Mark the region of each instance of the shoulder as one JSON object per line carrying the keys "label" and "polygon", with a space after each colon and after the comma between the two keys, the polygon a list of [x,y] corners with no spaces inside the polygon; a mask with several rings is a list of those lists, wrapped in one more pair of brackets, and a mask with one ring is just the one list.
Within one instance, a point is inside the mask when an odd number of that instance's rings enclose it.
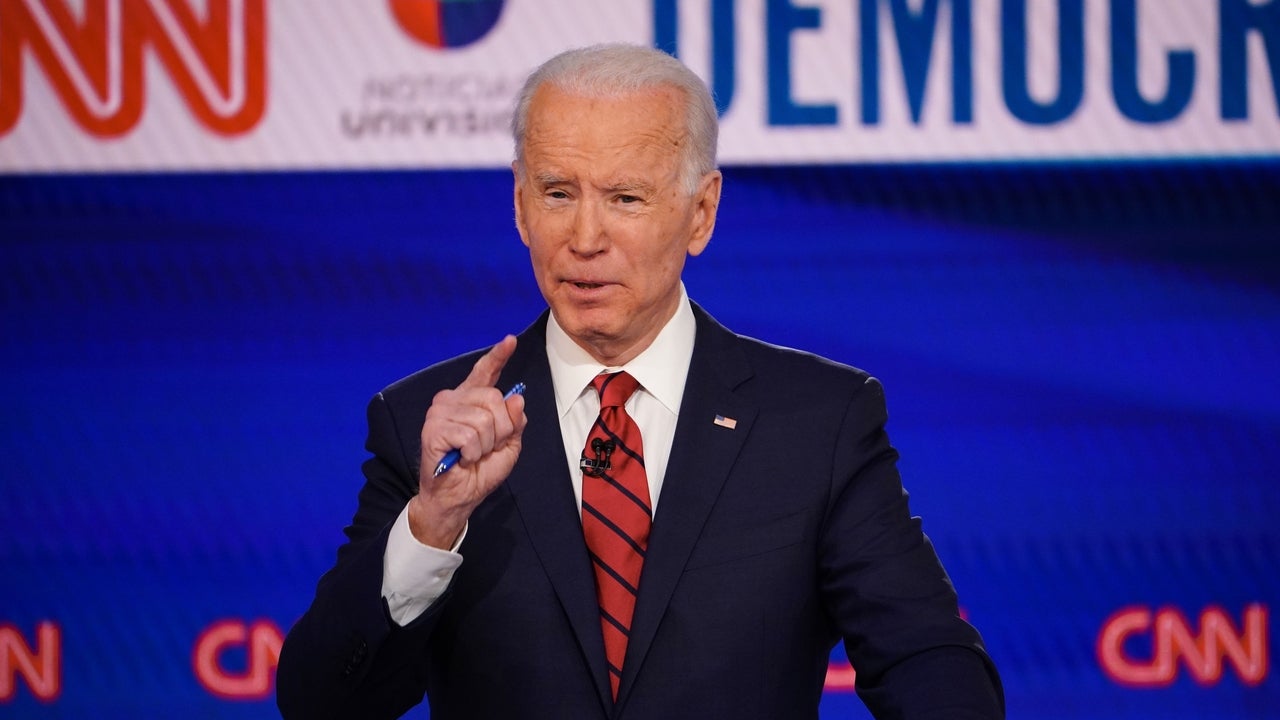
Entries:
{"label": "shoulder", "polygon": [[[869,373],[860,368],[807,351],[773,343],[745,335],[735,333],[721,325],[698,307],[700,340],[712,361],[724,365],[727,383],[738,385],[737,390],[762,397],[777,396],[798,396],[809,403],[819,399],[834,400],[840,396],[847,400],[867,385],[880,385]],[[741,377],[740,385],[731,378],[736,375]]]}
{"label": "shoulder", "polygon": [[481,348],[434,364],[393,382],[382,389],[379,394],[389,401],[404,402],[423,397],[428,403],[432,397],[441,390],[455,387],[464,380],[477,360],[489,349]]}
{"label": "shoulder", "polygon": [[789,379],[794,384],[826,386],[832,385],[861,384],[870,377],[869,373],[857,367],[804,350],[768,342],[743,335],[735,335],[740,347],[758,373]]}
{"label": "shoulder", "polygon": [[[394,382],[383,389],[378,395],[391,402],[424,405],[440,390],[455,388],[465,379],[479,358],[491,349],[491,345],[482,347],[432,365]],[[545,365],[545,334],[549,311],[544,310],[533,322],[517,334],[518,345],[506,366],[507,370],[520,369],[521,371],[539,363]]]}
{"label": "shoulder", "polygon": [[484,350],[477,350],[427,367],[392,383],[373,395],[366,409],[370,443],[377,437],[399,436],[407,453],[412,454],[413,446],[411,438],[419,433],[424,422],[426,412],[436,394],[442,390],[455,387],[464,379],[475,361]]}
{"label": "shoulder", "polygon": [[862,369],[809,352],[766,342],[744,336],[737,336],[738,342],[754,371],[753,377],[738,390],[745,395],[752,397],[762,410],[779,412],[786,416],[806,417],[818,421],[843,425],[850,417],[873,418],[882,423],[887,417],[883,387],[878,380]]}
{"label": "shoulder", "polygon": [[[394,417],[406,416],[415,420],[420,427],[426,409],[439,391],[457,387],[468,375],[479,358],[493,347],[486,346],[434,364],[390,384],[374,396],[373,404],[384,404]],[[518,345],[504,371],[504,375],[510,373],[523,380],[546,366],[545,343],[545,327],[548,313],[544,311],[536,320],[517,335]]]}

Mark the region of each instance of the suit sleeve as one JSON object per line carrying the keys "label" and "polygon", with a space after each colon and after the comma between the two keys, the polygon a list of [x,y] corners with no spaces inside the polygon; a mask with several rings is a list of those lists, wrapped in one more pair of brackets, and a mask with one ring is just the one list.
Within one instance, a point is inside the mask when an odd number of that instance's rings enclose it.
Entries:
{"label": "suit sleeve", "polygon": [[857,676],[857,692],[876,717],[909,720],[985,720],[1004,718],[1004,702],[999,678],[976,630],[960,618],[956,593],[919,521],[910,515],[907,497],[896,468],[897,455],[885,432],[886,413],[882,386],[868,376],[851,398],[836,445],[829,509],[824,525],[820,553],[820,571],[825,603],[834,618]]}
{"label": "suit sleeve", "polygon": [[320,579],[312,605],[286,636],[277,671],[277,702],[283,718],[395,718],[423,700],[426,684],[427,647],[440,609],[447,601],[448,592],[412,623],[401,627],[391,620],[381,594],[383,557],[391,525],[417,489],[416,475],[384,397],[379,393],[368,406],[369,433],[366,446],[373,456],[362,467],[366,478],[352,523],[344,530],[348,540],[338,551],[337,564]]}

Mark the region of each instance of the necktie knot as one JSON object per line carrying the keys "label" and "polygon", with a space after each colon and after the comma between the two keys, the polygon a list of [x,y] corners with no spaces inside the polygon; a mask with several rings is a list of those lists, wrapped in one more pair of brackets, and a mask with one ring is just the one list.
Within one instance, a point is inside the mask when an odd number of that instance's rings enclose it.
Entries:
{"label": "necktie knot", "polygon": [[626,371],[614,373],[597,375],[592,381],[592,385],[600,396],[602,408],[617,407],[622,407],[628,399],[639,386],[639,382]]}

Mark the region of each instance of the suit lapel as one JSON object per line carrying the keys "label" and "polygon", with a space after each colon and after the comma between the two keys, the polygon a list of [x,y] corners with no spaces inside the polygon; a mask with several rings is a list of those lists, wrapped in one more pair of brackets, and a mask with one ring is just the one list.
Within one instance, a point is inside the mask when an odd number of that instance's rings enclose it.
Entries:
{"label": "suit lapel", "polygon": [[531,543],[564,610],[592,674],[604,710],[612,706],[593,576],[566,462],[549,367],[545,351],[546,313],[541,319],[520,335],[516,353],[503,371],[500,387],[508,387],[519,381],[526,382],[526,415],[528,419],[519,459],[504,486],[512,496]]}
{"label": "suit lapel", "polygon": [[[694,304],[697,327],[695,345],[661,497],[655,515],[630,636],[618,705],[623,705],[652,641],[687,561],[756,417],[757,409],[736,395],[734,389],[751,375],[751,370],[733,335]],[[737,420],[733,429],[716,423],[717,415]]]}

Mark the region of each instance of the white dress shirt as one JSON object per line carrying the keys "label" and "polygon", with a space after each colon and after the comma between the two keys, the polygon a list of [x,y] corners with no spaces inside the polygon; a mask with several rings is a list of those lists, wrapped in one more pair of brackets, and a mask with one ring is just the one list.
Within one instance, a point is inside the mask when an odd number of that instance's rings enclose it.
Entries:
{"label": "white dress shirt", "polygon": [[[582,473],[578,463],[591,427],[599,413],[600,399],[589,383],[600,373],[627,370],[641,386],[626,402],[625,409],[641,429],[649,492],[655,515],[669,457],[696,334],[696,323],[683,284],[678,309],[646,350],[622,367],[604,367],[567,335],[551,314],[547,325],[546,348],[569,475],[580,512],[582,492]],[[392,526],[384,556],[382,596],[386,599],[392,619],[402,627],[415,619],[443,594],[464,558],[458,552],[466,534],[466,529],[450,552],[421,544],[409,530],[407,505]]]}

